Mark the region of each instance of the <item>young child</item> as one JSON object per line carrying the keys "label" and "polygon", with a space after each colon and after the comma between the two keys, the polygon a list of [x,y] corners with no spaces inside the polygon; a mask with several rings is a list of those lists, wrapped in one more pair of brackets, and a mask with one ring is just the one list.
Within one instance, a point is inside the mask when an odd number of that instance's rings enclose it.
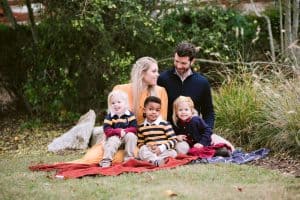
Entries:
{"label": "young child", "polygon": [[140,149],[138,154],[140,159],[148,161],[156,166],[162,166],[165,162],[165,158],[170,157],[175,157],[178,155],[174,149],[177,142],[176,136],[170,123],[161,119],[160,115],[161,107],[161,102],[160,98],[154,96],[150,96],[145,99],[144,106],[144,115],[145,119],[143,123],[139,125],[138,130],[138,146]]}
{"label": "young child", "polygon": [[[177,136],[177,140],[179,141],[176,145],[176,149],[178,153],[187,154],[190,148],[194,147],[199,148],[212,145],[212,136],[213,134],[211,129],[198,114],[194,107],[194,103],[190,97],[180,96],[173,102],[173,114],[172,118],[174,125],[174,130]],[[217,150],[214,156],[228,156],[229,152],[225,147]]]}
{"label": "young child", "polygon": [[108,106],[109,112],[106,116],[104,122],[103,127],[106,138],[104,146],[104,154],[102,159],[99,164],[102,167],[107,167],[111,166],[113,157],[122,143],[125,143],[125,159],[123,160],[128,160],[134,157],[134,151],[136,147],[137,143],[137,138],[136,134],[137,130],[137,122],[136,118],[133,113],[129,111],[128,98],[127,94],[123,92],[118,90],[113,90],[108,96]]}

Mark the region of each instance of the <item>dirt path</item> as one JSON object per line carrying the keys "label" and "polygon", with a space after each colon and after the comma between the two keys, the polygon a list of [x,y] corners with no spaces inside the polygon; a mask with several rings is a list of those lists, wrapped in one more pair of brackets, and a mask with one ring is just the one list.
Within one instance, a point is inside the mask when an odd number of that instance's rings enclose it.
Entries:
{"label": "dirt path", "polygon": [[261,167],[269,169],[278,171],[286,175],[295,176],[293,177],[300,178],[300,160],[283,155],[277,156],[270,155],[263,159],[261,159],[251,162],[250,164],[257,166],[261,166]]}

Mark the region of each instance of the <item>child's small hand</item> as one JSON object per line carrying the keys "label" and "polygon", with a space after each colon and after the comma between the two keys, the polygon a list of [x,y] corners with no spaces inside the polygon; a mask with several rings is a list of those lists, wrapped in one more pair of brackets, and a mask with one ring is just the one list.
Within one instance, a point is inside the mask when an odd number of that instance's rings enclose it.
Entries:
{"label": "child's small hand", "polygon": [[157,155],[161,154],[161,152],[158,146],[154,145],[149,146],[151,145],[147,146],[150,148],[151,152],[155,153]]}
{"label": "child's small hand", "polygon": [[185,135],[178,135],[177,138],[178,141],[182,141],[187,140],[187,136]]}
{"label": "child's small hand", "polygon": [[197,143],[196,144],[195,143],[193,147],[198,148],[203,148],[205,146],[201,145],[203,144]]}
{"label": "child's small hand", "polygon": [[157,147],[153,152],[154,153],[157,155],[160,155],[162,152],[161,153],[160,148]]}
{"label": "child's small hand", "polygon": [[122,129],[121,132],[120,136],[121,136],[122,139],[124,137],[126,133],[124,129]]}

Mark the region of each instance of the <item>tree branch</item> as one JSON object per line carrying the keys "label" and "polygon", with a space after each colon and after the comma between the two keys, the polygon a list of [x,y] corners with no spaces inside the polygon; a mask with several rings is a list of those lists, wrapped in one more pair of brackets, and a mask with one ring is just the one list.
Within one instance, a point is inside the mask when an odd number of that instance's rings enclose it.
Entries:
{"label": "tree branch", "polygon": [[267,23],[268,29],[269,39],[270,47],[272,62],[275,62],[276,61],[275,52],[274,44],[273,40],[273,36],[272,32],[271,23],[269,17],[265,15],[262,15],[258,12],[254,3],[253,0],[250,0],[252,6],[253,6],[255,14],[259,17],[261,17],[265,18],[265,19]]}

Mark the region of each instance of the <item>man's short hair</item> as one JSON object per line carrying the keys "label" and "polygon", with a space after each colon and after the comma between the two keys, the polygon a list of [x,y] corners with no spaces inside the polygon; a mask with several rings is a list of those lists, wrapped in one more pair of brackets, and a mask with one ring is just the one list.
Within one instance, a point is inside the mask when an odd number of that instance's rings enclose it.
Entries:
{"label": "man's short hair", "polygon": [[188,56],[190,61],[192,61],[196,56],[196,50],[195,45],[192,44],[188,42],[182,42],[178,44],[175,50],[175,54],[176,52],[179,57],[184,57]]}

